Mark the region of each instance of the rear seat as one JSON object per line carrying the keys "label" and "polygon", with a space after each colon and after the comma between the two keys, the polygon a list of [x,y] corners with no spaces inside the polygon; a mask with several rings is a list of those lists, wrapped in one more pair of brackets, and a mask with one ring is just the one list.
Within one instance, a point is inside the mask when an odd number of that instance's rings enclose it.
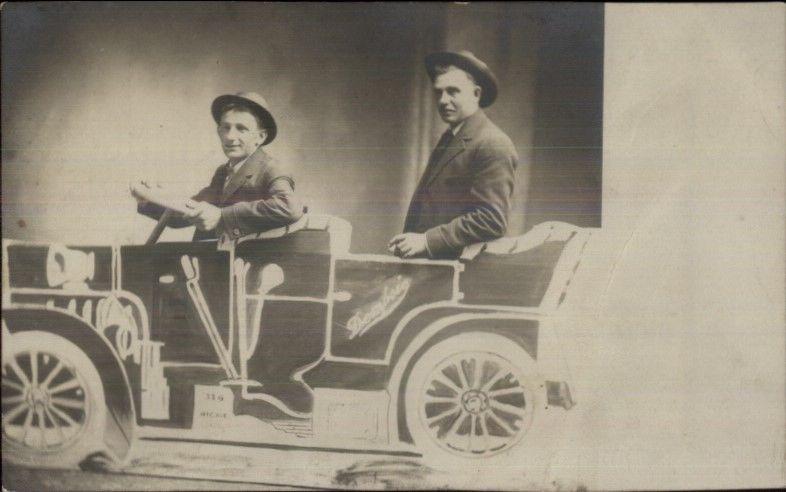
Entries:
{"label": "rear seat", "polygon": [[506,237],[485,243],[479,243],[466,247],[460,259],[466,264],[460,279],[460,289],[464,294],[463,304],[487,304],[548,309],[554,309],[561,303],[590,234],[590,230],[562,222],[553,221],[541,223],[523,235],[515,237]]}

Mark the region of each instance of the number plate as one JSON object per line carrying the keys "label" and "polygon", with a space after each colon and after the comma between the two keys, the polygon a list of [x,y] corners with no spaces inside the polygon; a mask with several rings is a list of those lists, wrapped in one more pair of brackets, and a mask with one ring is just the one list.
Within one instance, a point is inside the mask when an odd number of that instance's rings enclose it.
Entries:
{"label": "number plate", "polygon": [[227,387],[195,385],[195,392],[194,421],[194,427],[207,426],[211,426],[220,421],[227,421],[233,417],[232,409],[233,407],[233,395],[231,390]]}

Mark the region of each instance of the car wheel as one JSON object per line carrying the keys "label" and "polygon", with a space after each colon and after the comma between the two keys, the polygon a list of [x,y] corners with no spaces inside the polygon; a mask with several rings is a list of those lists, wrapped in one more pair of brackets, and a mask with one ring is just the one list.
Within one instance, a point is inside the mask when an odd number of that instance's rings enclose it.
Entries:
{"label": "car wheel", "polygon": [[458,335],[438,343],[426,351],[414,365],[407,383],[405,399],[406,422],[416,445],[426,458],[434,458],[436,462],[464,462],[468,459],[500,458],[519,445],[531,429],[544,397],[544,386],[535,369],[534,361],[524,349],[505,337],[489,333],[472,332]]}
{"label": "car wheel", "polygon": [[41,331],[15,333],[7,342],[11,347],[4,350],[5,355],[2,364],[2,443],[4,458],[19,464],[47,467],[74,467],[88,454],[100,448],[106,415],[103,387],[97,370],[85,353],[74,344],[61,336]]}

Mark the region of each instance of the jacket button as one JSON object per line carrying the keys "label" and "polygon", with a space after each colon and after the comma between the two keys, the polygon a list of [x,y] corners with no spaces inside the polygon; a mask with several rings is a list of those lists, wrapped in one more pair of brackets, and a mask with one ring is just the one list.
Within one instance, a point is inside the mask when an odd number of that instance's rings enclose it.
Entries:
{"label": "jacket button", "polygon": [[233,231],[233,234],[236,236],[240,236],[240,230],[237,228],[236,227]]}

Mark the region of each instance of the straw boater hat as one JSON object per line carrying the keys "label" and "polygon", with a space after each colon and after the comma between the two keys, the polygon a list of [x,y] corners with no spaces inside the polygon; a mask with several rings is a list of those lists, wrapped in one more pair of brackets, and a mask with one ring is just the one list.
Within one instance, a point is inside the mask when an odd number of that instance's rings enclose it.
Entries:
{"label": "straw boater hat", "polygon": [[268,144],[275,138],[277,131],[276,123],[272,115],[269,111],[267,102],[262,96],[254,92],[240,92],[233,95],[229,94],[220,96],[215,99],[211,106],[211,110],[214,120],[218,123],[225,107],[230,104],[237,104],[246,108],[258,117],[261,121],[263,126],[267,131],[267,136],[262,145]]}
{"label": "straw boater hat", "polygon": [[432,81],[436,77],[435,66],[453,65],[473,75],[477,83],[482,89],[481,96],[479,102],[480,107],[487,107],[494,103],[497,96],[497,78],[485,63],[479,59],[471,52],[462,50],[457,52],[438,52],[427,55],[425,59],[425,63],[427,71]]}

